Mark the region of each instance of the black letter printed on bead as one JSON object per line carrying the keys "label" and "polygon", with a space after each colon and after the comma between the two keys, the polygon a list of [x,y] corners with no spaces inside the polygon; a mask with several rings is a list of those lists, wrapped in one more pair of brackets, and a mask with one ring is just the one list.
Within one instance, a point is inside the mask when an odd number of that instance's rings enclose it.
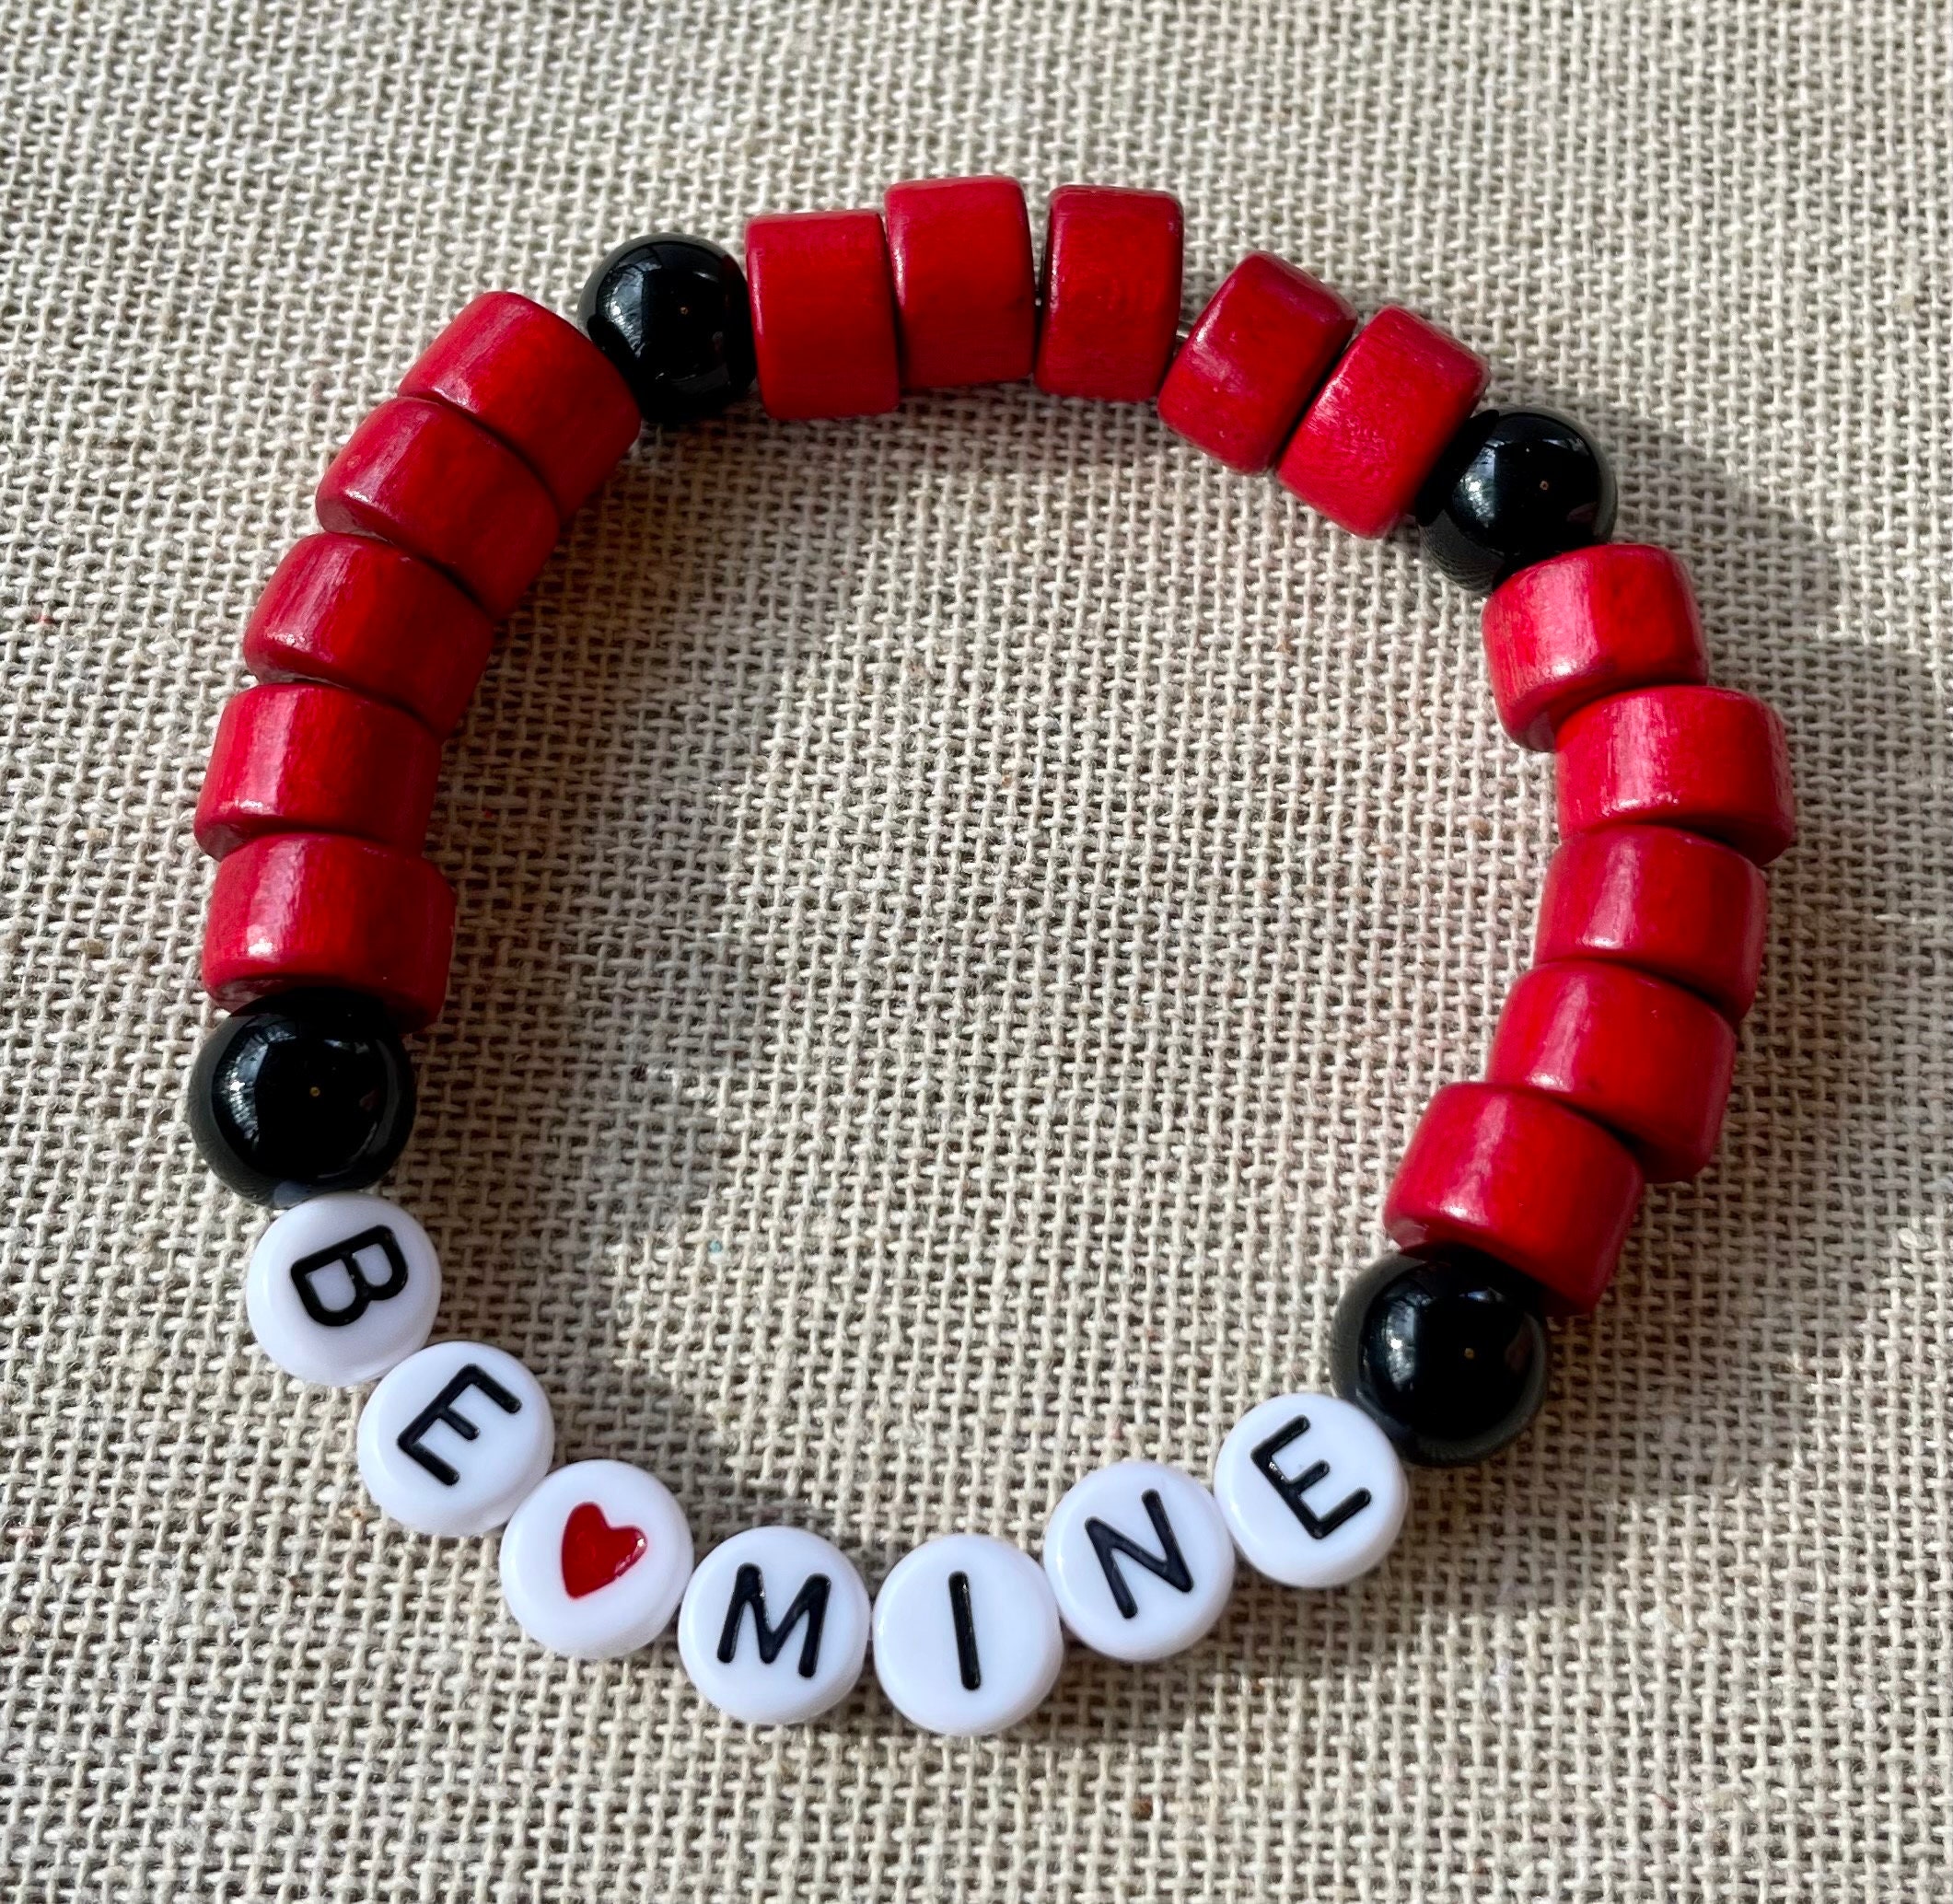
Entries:
{"label": "black letter printed on bead", "polygon": [[509,1415],[521,1412],[521,1402],[478,1365],[470,1363],[458,1371],[433,1400],[397,1437],[398,1447],[444,1486],[454,1486],[459,1479],[458,1469],[423,1445],[423,1438],[436,1424],[445,1424],[462,1439],[471,1442],[478,1438],[480,1430],[471,1420],[457,1411],[453,1405],[471,1388],[478,1389],[494,1405]]}
{"label": "black letter printed on bead", "polygon": [[[342,1241],[293,1261],[289,1271],[305,1315],[323,1328],[348,1327],[365,1315],[372,1303],[400,1295],[407,1288],[410,1271],[406,1258],[391,1228],[380,1224]],[[321,1298],[312,1279],[334,1266],[343,1270],[351,1290],[350,1299],[339,1307],[329,1306]],[[380,1283],[368,1282],[360,1260],[362,1251],[378,1250],[388,1264],[387,1277]]]}
{"label": "black letter printed on bead", "polygon": [[1371,1503],[1369,1490],[1359,1487],[1320,1517],[1309,1506],[1303,1496],[1330,1475],[1328,1462],[1316,1460],[1292,1479],[1284,1475],[1273,1458],[1285,1448],[1308,1433],[1310,1424],[1306,1415],[1297,1414],[1285,1426],[1255,1445],[1250,1454],[1252,1463],[1313,1539],[1325,1539]]}
{"label": "black letter printed on bead", "polygon": [[762,1665],[773,1666],[795,1626],[805,1617],[808,1624],[801,1643],[797,1670],[801,1678],[813,1678],[818,1667],[820,1642],[831,1589],[830,1576],[819,1573],[808,1577],[775,1629],[767,1622],[761,1570],[749,1562],[738,1568],[715,1654],[721,1664],[730,1665],[737,1654],[741,1620],[749,1605],[752,1611],[757,1649]]}
{"label": "black letter printed on bead", "polygon": [[1193,1581],[1169,1522],[1159,1492],[1149,1488],[1141,1498],[1163,1550],[1158,1557],[1149,1553],[1124,1534],[1096,1516],[1086,1520],[1085,1527],[1120,1614],[1128,1620],[1138,1617],[1138,1603],[1118,1562],[1118,1555],[1123,1555],[1180,1593],[1192,1593]]}
{"label": "black letter printed on bead", "polygon": [[977,1691],[982,1686],[981,1664],[974,1624],[969,1577],[965,1572],[956,1571],[948,1576],[947,1585],[958,1654],[960,1682],[966,1691]]}

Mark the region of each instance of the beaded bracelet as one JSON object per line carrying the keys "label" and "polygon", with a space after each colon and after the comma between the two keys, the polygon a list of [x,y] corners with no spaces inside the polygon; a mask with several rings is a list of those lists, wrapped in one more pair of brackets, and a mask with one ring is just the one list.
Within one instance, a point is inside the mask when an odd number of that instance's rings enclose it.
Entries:
{"label": "beaded bracelet", "polygon": [[[297,542],[271,578],[243,639],[252,685],[224,709],[194,826],[217,868],[202,960],[205,989],[231,1015],[204,1043],[191,1083],[192,1127],[209,1164],[236,1190],[278,1207],[246,1275],[249,1324],[271,1359],[300,1380],[375,1387],[357,1425],[361,1477],[387,1515],[430,1535],[502,1534],[500,1575],[513,1617],[541,1644],[577,1658],[618,1657],[677,1625],[682,1664],[707,1700],[750,1724],[804,1721],[835,1704],[859,1678],[872,1632],[878,1678],[902,1713],[939,1733],[991,1733],[1026,1717],[1055,1683],[1066,1634],[1121,1660],[1158,1659],[1195,1643],[1228,1601],[1238,1553],[1278,1583],[1327,1588],[1374,1568],[1396,1539],[1408,1501],[1402,1463],[1459,1464],[1505,1446],[1534,1415],[1547,1382],[1546,1314],[1590,1309],[1605,1290],[1645,1182],[1692,1178],[1712,1155],[1763,951],[1765,865],[1795,835],[1782,725],[1753,698],[1711,686],[1689,577],[1665,551],[1610,542],[1615,489],[1603,454],[1563,417],[1476,410],[1487,366],[1445,331],[1394,306],[1362,325],[1343,297],[1270,254],[1246,257],[1180,337],[1182,212],[1168,193],[1070,185],[1052,195],[1040,280],[1020,186],[982,177],[897,185],[882,210],[765,215],[747,226],[744,266],[705,241],[656,236],[611,253],[585,288],[576,328],[517,295],[493,292],[467,306],[339,452],[317,491],[320,532]],[[751,387],[777,419],[886,412],[910,389],[1029,379],[1052,396],[1156,405],[1169,430],[1237,470],[1263,473],[1354,534],[1378,538],[1412,515],[1443,570],[1484,594],[1483,643],[1501,723],[1523,746],[1554,752],[1562,842],[1548,870],[1534,958],[1499,1017],[1484,1080],[1442,1088],[1414,1131],[1382,1213],[1395,1249],[1343,1293],[1329,1353],[1335,1394],[1288,1393],[1260,1403],[1222,1441],[1210,1488],[1166,1465],[1124,1460],[1078,1480],[1049,1517],[1040,1562],[991,1536],[951,1533],[906,1554],[875,1596],[831,1543],[786,1526],[750,1528],[695,1562],[684,1513],[655,1477],[613,1460],[555,1469],[549,1399],[517,1360],[487,1343],[430,1341],[441,1287],[436,1250],[411,1214],[366,1191],[405,1146],[416,1097],[401,1038],[441,1009],[453,939],[453,893],[421,853],[444,738],[461,718],[492,643],[563,527],[641,432],[718,412]]]}

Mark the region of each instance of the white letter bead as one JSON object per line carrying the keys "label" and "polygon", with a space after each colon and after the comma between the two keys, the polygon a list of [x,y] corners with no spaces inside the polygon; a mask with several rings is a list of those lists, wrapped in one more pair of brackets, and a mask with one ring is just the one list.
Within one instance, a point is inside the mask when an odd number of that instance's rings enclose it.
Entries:
{"label": "white letter bead", "polygon": [[552,1651],[575,1659],[617,1658],[649,1643],[668,1626],[691,1575],[694,1553],[689,1527],[676,1501],[660,1481],[633,1466],[611,1460],[589,1460],[561,1469],[540,1483],[517,1506],[502,1538],[498,1564],[505,1597],[517,1621],[529,1637]]}
{"label": "white letter bead", "polygon": [[1114,1658],[1134,1662],[1159,1660],[1192,1646],[1213,1627],[1226,1605],[1233,1584],[1236,1552],[1226,1524],[1209,1491],[1181,1471],[1152,1462],[1127,1461],[1086,1475],[1060,1500],[1046,1528],[1043,1561],[1066,1626],[1085,1645]]}
{"label": "white letter bead", "polygon": [[491,1345],[445,1341],[423,1349],[389,1371],[368,1399],[357,1428],[358,1466],[368,1492],[383,1511],[410,1528],[431,1535],[469,1536],[488,1533],[503,1524],[548,1471],[553,1449],[553,1422],[548,1400],[534,1378],[515,1358]]}
{"label": "white letter bead", "polygon": [[1043,1570],[1019,1549],[989,1536],[956,1534],[934,1538],[903,1557],[886,1579],[874,1605],[874,1654],[877,1675],[890,1701],[913,1724],[936,1734],[972,1736],[999,1732],[1023,1720],[1044,1701],[1059,1675],[1064,1649],[1057,1603]]}
{"label": "white letter bead", "polygon": [[1241,1552],[1259,1572],[1275,1581],[1300,1588],[1343,1585],[1378,1565],[1396,1540],[1407,1511],[1408,1489],[1401,1463],[1382,1430],[1359,1408],[1331,1396],[1303,1393],[1273,1398],[1252,1409],[1226,1438],[1216,1459],[1214,1492]]}
{"label": "white letter bead", "polygon": [[708,1553],[692,1576],[679,1616],[679,1645],[683,1666],[702,1696],[734,1718],[757,1726],[808,1721],[839,1703],[860,1679],[869,1634],[870,1605],[865,1585],[855,1568],[831,1544],[804,1529],[765,1526],[738,1534]]}
{"label": "white letter bead", "polygon": [[381,1197],[337,1192],[314,1198],[282,1213],[266,1229],[251,1255],[246,1280],[246,1313],[254,1337],[273,1364],[303,1380],[342,1387],[377,1378],[423,1345],[433,1326],[442,1286],[436,1254],[424,1229],[410,1214]]}

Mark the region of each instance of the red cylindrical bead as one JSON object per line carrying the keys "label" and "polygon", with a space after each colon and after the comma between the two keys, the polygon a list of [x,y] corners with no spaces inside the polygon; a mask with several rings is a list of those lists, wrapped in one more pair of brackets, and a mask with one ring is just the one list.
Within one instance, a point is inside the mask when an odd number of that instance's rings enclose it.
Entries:
{"label": "red cylindrical bead", "polygon": [[1767,865],[1790,846],[1796,836],[1795,802],[1783,724],[1772,708],[1742,692],[1701,686],[1649,688],[1600,700],[1571,715],[1557,732],[1556,772],[1560,827],[1570,835],[1624,821],[1654,822],[1680,827],[1725,842],[1759,865]]}
{"label": "red cylindrical bead", "polygon": [[1741,1020],[1754,1001],[1767,928],[1766,884],[1760,870],[1733,848],[1676,828],[1622,825],[1576,835],[1563,842],[1548,867],[1533,954],[1539,963],[1578,958],[1613,961],[1665,978],[1704,997],[1733,1022]]}
{"label": "red cylindrical bead", "polygon": [[1642,686],[1703,682],[1708,675],[1699,614],[1686,571],[1670,552],[1646,544],[1599,544],[1565,552],[1526,568],[1497,588],[1485,602],[1482,626],[1490,678],[1501,721],[1513,737],[1531,748],[1550,749],[1557,725],[1594,700]]}
{"label": "red cylindrical bead", "polygon": [[473,299],[420,356],[399,387],[401,396],[436,398],[463,412],[522,457],[547,487],[561,516],[572,514],[600,483],[636,438],[643,420],[629,388],[599,350],[573,325],[529,299],[510,292],[489,292]]}
{"label": "red cylindrical bead", "polygon": [[418,1028],[436,1016],[444,1000],[453,937],[455,905],[451,889],[435,866],[419,856],[343,835],[281,832],[251,841],[220,862],[214,887],[202,954],[205,991],[219,1006],[231,1011],[270,993],[312,985],[344,989],[378,999],[404,1028]]}
{"label": "red cylindrical bead", "polygon": [[403,707],[439,737],[450,733],[465,710],[490,653],[494,626],[469,597],[439,572],[404,551],[360,535],[318,534],[300,540],[285,557],[260,598],[243,638],[243,659],[261,681],[316,679]]}
{"label": "red cylindrical bead", "polygon": [[417,853],[422,846],[437,786],[440,749],[435,737],[410,714],[382,702],[330,685],[302,682],[258,685],[235,697],[222,712],[195,818],[195,838],[205,852],[220,859],[250,839],[270,832],[341,832]]}
{"label": "red cylindrical bead", "polygon": [[891,277],[881,219],[869,210],[767,215],[750,220],[746,231],[746,256],[760,389],[763,406],[776,419],[803,420],[878,413],[896,409],[901,392],[900,361]]}
{"label": "red cylindrical bead", "polygon": [[1482,1084],[1455,1084],[1435,1096],[1410,1143],[1386,1202],[1385,1231],[1403,1249],[1446,1245],[1474,1249],[1531,1278],[1566,1307],[1584,1310],[1596,1305],[1610,1278],[1644,1187],[1641,1169],[1630,1151],[1592,1120],[1543,1096]]}
{"label": "red cylindrical bead", "polygon": [[363,535],[306,535],[274,569],[244,631],[244,665],[262,681],[326,681],[406,710],[436,736],[453,732],[487,663],[495,626],[448,578],[409,553]]}
{"label": "red cylindrical bead", "polygon": [[1181,292],[1183,218],[1179,201],[1165,192],[1075,185],[1059,188],[1051,196],[1043,271],[1043,313],[1034,381],[1049,394],[1111,401],[1145,401],[1155,397],[1166,371],[1177,330]]}
{"label": "red cylindrical bead", "polygon": [[381,405],[361,424],[321,479],[316,499],[317,517],[325,529],[376,535],[450,574],[491,617],[498,620],[511,610],[546,561],[561,527],[554,504],[538,476],[511,449],[450,405],[428,400],[396,398]]}
{"label": "red cylindrical bead", "polygon": [[1418,491],[1483,390],[1489,374],[1484,361],[1446,332],[1399,307],[1380,310],[1356,335],[1301,420],[1278,465],[1279,481],[1300,499],[1359,537],[1381,537],[1409,513]]}
{"label": "red cylindrical bead", "polygon": [[1621,965],[1575,960],[1535,967],[1521,976],[1508,998],[1494,1036],[1486,1074],[1489,1083],[1540,1092],[1584,1112],[1629,1143],[1649,1181],[1681,1181],[1701,1173],[1713,1156],[1733,1074],[1737,1038],[1728,1021],[1709,1003],[1672,983]]}
{"label": "red cylindrical bead", "polygon": [[1036,341],[1036,281],[1023,188],[1008,177],[975,177],[904,182],[889,189],[884,203],[886,234],[897,311],[902,386],[910,390],[1021,380],[1031,374]]}
{"label": "red cylindrical bead", "polygon": [[1247,474],[1271,468],[1315,391],[1355,330],[1356,313],[1343,298],[1298,269],[1270,254],[1256,252],[1243,259],[1215,293],[1175,357],[1158,395],[1158,414],[1170,430],[1230,467]]}

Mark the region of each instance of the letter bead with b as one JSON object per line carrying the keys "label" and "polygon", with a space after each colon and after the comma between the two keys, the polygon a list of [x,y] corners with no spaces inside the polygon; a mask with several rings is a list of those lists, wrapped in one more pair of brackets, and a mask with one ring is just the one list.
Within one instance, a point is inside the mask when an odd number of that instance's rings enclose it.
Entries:
{"label": "letter bead with b", "polygon": [[378,1196],[348,1192],[318,1196],[284,1213],[267,1228],[252,1253],[246,1277],[246,1311],[253,1335],[272,1362],[300,1379],[338,1387],[374,1380],[422,1347],[432,1330],[442,1287],[437,1255],[424,1230],[406,1211]]}

